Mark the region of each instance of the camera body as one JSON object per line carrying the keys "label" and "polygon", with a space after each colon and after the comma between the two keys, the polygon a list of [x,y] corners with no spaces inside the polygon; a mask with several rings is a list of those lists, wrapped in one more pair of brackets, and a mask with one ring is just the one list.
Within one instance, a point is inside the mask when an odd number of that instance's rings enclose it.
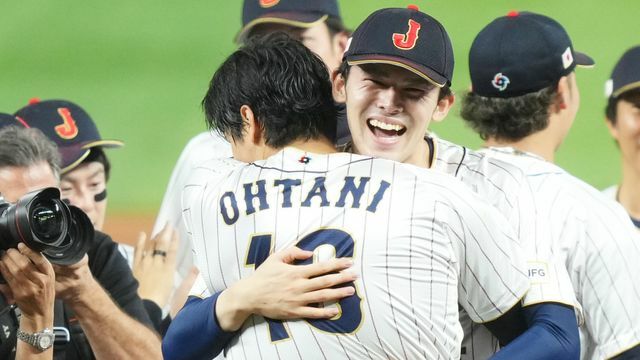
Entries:
{"label": "camera body", "polygon": [[68,205],[60,199],[60,191],[56,188],[46,188],[27,193],[14,204],[7,203],[0,196],[0,249],[5,250],[16,247],[19,242],[25,243],[29,248],[42,253],[52,263],[62,265],[68,265],[76,263],[87,253],[94,236],[94,229],[91,222],[83,211],[76,207]]}

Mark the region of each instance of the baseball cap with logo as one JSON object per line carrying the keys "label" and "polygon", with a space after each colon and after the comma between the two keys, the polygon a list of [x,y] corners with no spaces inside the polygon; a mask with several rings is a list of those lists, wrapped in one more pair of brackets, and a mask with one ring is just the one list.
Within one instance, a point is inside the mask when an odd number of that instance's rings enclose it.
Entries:
{"label": "baseball cap with logo", "polygon": [[610,78],[606,83],[605,88],[605,93],[607,97],[615,98],[623,93],[640,87],[640,46],[635,46],[624,53],[615,66]]}
{"label": "baseball cap with logo", "polygon": [[357,65],[371,63],[380,63],[394,65],[407,69],[439,87],[450,86],[452,80],[454,64],[454,57],[450,39],[442,24],[432,17],[420,11],[414,4],[406,8],[389,8],[378,10],[371,14],[354,32],[344,56],[349,65]]}
{"label": "baseball cap with logo", "polygon": [[534,13],[512,11],[508,15],[495,19],[478,34],[472,44],[469,57],[469,66],[473,92],[479,96],[505,98],[514,97],[537,91],[556,84],[561,77],[569,74],[578,66],[594,66],[594,62],[590,57],[582,53],[574,51],[572,43],[565,29],[556,21],[546,16]]}
{"label": "baseball cap with logo", "polygon": [[0,113],[0,128],[7,126],[15,125],[19,126],[21,125],[16,118],[16,117],[10,114],[2,113]]}
{"label": "baseball cap with logo", "polygon": [[87,112],[78,105],[66,100],[48,100],[44,101],[32,100],[28,105],[17,111],[14,115],[23,126],[37,128],[41,131],[58,146],[62,159],[62,173],[69,171],[81,163],[89,154],[91,148],[96,147],[114,148],[123,146],[124,142],[117,140],[105,140],[101,137],[95,124]]}
{"label": "baseball cap with logo", "polygon": [[282,24],[302,28],[308,28],[313,26],[320,22],[324,21],[330,16],[339,19],[341,19],[337,0],[245,0],[243,6],[243,13],[242,15],[243,27],[236,37],[236,42],[243,42],[251,29],[258,24],[269,23]]}

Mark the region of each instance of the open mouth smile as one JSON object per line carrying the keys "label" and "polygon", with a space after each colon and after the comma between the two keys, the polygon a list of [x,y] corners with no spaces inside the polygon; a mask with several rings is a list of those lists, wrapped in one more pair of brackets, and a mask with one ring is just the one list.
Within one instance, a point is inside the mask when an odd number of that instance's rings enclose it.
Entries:
{"label": "open mouth smile", "polygon": [[394,137],[401,136],[408,130],[404,126],[396,124],[389,123],[376,119],[370,119],[366,121],[370,130],[376,137],[385,138],[389,138]]}

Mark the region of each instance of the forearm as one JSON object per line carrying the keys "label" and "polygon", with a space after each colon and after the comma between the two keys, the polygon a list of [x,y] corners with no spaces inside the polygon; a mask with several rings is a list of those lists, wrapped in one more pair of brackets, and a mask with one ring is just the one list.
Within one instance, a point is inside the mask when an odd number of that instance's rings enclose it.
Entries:
{"label": "forearm", "polygon": [[212,296],[204,299],[193,297],[189,298],[183,308],[173,320],[163,340],[162,347],[163,356],[165,360],[182,359],[209,359],[213,358],[223,350],[226,345],[231,339],[235,333],[223,331],[216,318],[216,304],[221,293],[217,293]]}
{"label": "forearm", "polygon": [[524,333],[504,347],[492,357],[493,360],[512,359],[579,359],[580,353],[580,346],[578,330],[574,309],[568,306],[552,303],[544,303],[523,308],[524,316],[529,326]]}
{"label": "forearm", "polygon": [[97,359],[161,359],[160,340],[156,333],[122,311],[96,281],[92,280],[90,286],[79,296],[66,302],[74,312],[86,336]]}

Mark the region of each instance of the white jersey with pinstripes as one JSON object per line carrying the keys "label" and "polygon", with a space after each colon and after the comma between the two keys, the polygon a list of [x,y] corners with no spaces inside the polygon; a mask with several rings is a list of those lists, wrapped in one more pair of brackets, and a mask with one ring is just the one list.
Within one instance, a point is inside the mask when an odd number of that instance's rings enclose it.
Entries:
{"label": "white jersey with pinstripes", "polygon": [[[521,169],[516,166],[441,139],[433,139],[434,162],[432,167],[436,170],[453,175],[486,200],[504,215],[516,233],[524,249],[531,283],[531,287],[523,301],[524,306],[545,302],[561,303],[579,308],[561,251],[555,248],[552,242],[550,220],[537,208],[530,182]],[[461,321],[465,334],[462,346],[461,359],[486,359],[499,349],[498,340],[483,326],[472,322],[465,310],[461,310]]]}
{"label": "white jersey with pinstripes", "polygon": [[216,292],[251,274],[270,252],[294,245],[314,251],[317,258],[351,256],[360,277],[355,283],[357,294],[340,301],[341,315],[332,320],[274,322],[255,316],[248,320],[240,333],[225,350],[225,357],[232,359],[377,359],[400,358],[454,359],[459,357],[462,332],[458,319],[458,304],[462,305],[475,321],[482,322],[498,317],[520,300],[529,286],[523,257],[518,243],[505,220],[492,208],[451,176],[390,161],[343,153],[327,155],[308,154],[292,148],[287,148],[267,159],[253,164],[242,164],[227,160],[214,160],[200,166],[186,186],[183,197],[184,219],[193,241],[197,263],[209,292]]}
{"label": "white jersey with pinstripes", "polygon": [[492,148],[482,151],[490,156],[510,163],[522,169],[531,181],[536,196],[535,200],[539,213],[547,217],[551,225],[553,240],[561,250],[571,277],[575,293],[584,310],[585,322],[580,328],[582,359],[608,359],[640,343],[640,238],[624,209],[617,203],[608,199],[596,189],[569,174],[559,167],[536,156],[509,148]]}

